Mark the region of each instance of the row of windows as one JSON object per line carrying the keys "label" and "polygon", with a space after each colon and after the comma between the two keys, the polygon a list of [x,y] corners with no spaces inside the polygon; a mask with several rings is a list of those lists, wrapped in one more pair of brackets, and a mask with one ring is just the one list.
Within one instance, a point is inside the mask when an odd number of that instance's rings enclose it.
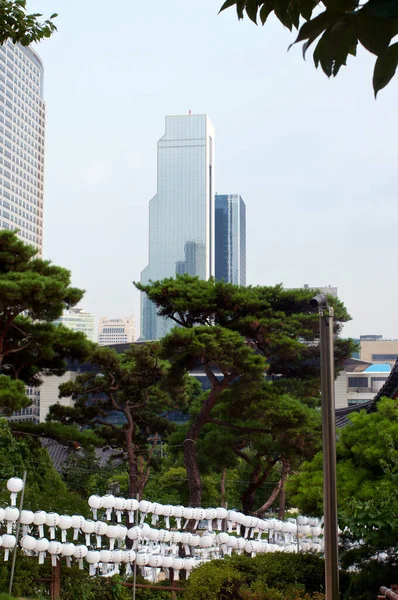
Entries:
{"label": "row of windows", "polygon": [[[368,388],[369,386],[369,378],[367,377],[348,377],[348,387],[353,388]],[[377,382],[383,382],[387,381],[387,377],[372,377],[370,378],[371,382],[371,387],[373,387],[373,384]]]}
{"label": "row of windows", "polygon": [[348,406],[360,405],[369,402],[369,400],[367,399],[348,399]]}

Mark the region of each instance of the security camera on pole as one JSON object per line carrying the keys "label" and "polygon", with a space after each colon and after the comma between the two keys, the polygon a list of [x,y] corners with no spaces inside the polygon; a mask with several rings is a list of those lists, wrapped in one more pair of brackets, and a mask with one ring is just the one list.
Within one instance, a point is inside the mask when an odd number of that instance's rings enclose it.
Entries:
{"label": "security camera on pole", "polygon": [[338,543],[337,500],[336,461],[335,399],[334,394],[334,352],[333,319],[333,307],[329,306],[325,294],[320,294],[311,299],[310,304],[313,308],[318,308],[319,313],[321,372],[322,418],[323,452],[324,511],[324,531],[325,577],[326,600],[339,600]]}

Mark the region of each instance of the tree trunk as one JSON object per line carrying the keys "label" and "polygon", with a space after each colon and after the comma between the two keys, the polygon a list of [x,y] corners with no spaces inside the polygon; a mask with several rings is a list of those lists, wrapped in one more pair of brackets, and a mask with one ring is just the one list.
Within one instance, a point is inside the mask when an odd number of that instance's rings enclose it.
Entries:
{"label": "tree trunk", "polygon": [[202,494],[202,485],[200,473],[198,465],[196,449],[196,441],[202,429],[207,422],[211,412],[221,394],[229,385],[229,379],[225,376],[223,382],[218,384],[210,391],[209,395],[203,404],[200,412],[196,417],[189,429],[183,444],[184,458],[184,463],[186,468],[189,491],[189,498],[190,506],[197,507],[201,506]]}
{"label": "tree trunk", "polygon": [[278,519],[282,520],[284,519],[285,511],[285,506],[286,496],[285,487],[283,483],[280,490],[279,500],[279,504]]}
{"label": "tree trunk", "polygon": [[282,478],[275,487],[267,501],[257,510],[255,514],[256,516],[260,516],[264,514],[267,509],[272,506],[281,490],[282,482]]}
{"label": "tree trunk", "polygon": [[220,503],[221,507],[225,508],[226,506],[226,494],[225,483],[227,470],[225,466],[222,471],[221,477],[220,488],[221,499]]}
{"label": "tree trunk", "polygon": [[197,507],[201,506],[202,484],[197,460],[196,449],[196,441],[188,436],[184,441],[183,447],[184,455],[184,461],[186,469],[189,491],[189,498],[190,506]]}

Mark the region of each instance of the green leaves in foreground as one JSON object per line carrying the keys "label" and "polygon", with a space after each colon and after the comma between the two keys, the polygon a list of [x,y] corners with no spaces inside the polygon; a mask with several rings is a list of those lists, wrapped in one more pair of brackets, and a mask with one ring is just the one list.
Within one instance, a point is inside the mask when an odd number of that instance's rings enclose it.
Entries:
{"label": "green leaves in foreground", "polygon": [[[264,25],[272,11],[285,27],[298,29],[298,34],[294,43],[303,42],[303,57],[314,42],[313,58],[316,67],[320,66],[328,77],[336,76],[342,66],[346,66],[348,57],[356,55],[358,43],[377,57],[373,78],[373,86],[375,94],[387,85],[395,74],[398,62],[398,50],[395,44],[390,45],[392,40],[398,33],[398,0],[370,0],[364,4],[360,4],[359,0],[327,0],[322,3],[318,0],[227,0],[220,9],[222,11],[234,5],[237,10],[238,18],[242,19],[245,13],[255,24],[259,21]],[[324,9],[312,18],[313,12],[318,7]]]}
{"label": "green leaves in foreground", "polygon": [[39,20],[42,15],[38,13],[26,14],[26,0],[0,0],[0,43],[2,44],[8,39],[15,43],[19,42],[26,47],[33,42],[37,42],[44,38],[49,38],[56,29],[53,19],[57,18],[57,14],[53,14],[50,18],[42,22]]}

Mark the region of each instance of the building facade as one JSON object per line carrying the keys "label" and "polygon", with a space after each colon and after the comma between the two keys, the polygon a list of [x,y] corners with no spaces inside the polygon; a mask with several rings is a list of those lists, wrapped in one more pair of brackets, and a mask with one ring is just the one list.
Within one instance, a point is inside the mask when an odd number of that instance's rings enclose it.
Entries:
{"label": "building facade", "polygon": [[72,309],[65,311],[61,317],[55,321],[55,324],[61,324],[74,331],[80,332],[84,333],[89,340],[94,342],[96,341],[95,326],[95,318],[93,314],[85,312],[82,308],[72,308]]}
{"label": "building facade", "polygon": [[45,105],[43,98],[43,81],[44,71],[42,61],[33,49],[12,43],[8,41],[0,46],[0,217],[0,229],[19,230],[18,236],[23,241],[35,247],[42,255],[43,243],[43,200],[44,166]]}
{"label": "building facade", "polygon": [[384,385],[389,377],[391,369],[390,364],[371,364],[366,361],[353,359],[349,359],[346,363],[343,370],[340,372],[335,381],[335,403],[336,409],[340,409],[365,404],[372,400]]}
{"label": "building facade", "polygon": [[216,194],[215,199],[215,279],[242,286],[246,286],[246,207],[244,202],[240,195],[236,194],[226,195],[220,195]]}
{"label": "building facade", "polygon": [[380,335],[364,335],[360,337],[360,356],[362,360],[368,361],[374,363],[388,363],[393,366],[398,358],[398,339],[385,339]]}
{"label": "building facade", "polygon": [[101,317],[99,321],[98,336],[98,341],[99,345],[103,346],[112,344],[131,343],[135,342],[135,325],[133,317],[119,318],[115,318]]}
{"label": "building facade", "polygon": [[[145,284],[149,282],[186,273],[206,279],[214,275],[214,191],[215,187],[214,138],[214,129],[207,115],[166,116],[165,135],[158,141],[157,152],[157,194],[151,199],[149,207],[149,260],[148,265],[141,274],[141,282]],[[142,293],[141,302],[141,337],[147,340],[160,339],[171,329],[172,323],[156,314],[156,307]]]}

